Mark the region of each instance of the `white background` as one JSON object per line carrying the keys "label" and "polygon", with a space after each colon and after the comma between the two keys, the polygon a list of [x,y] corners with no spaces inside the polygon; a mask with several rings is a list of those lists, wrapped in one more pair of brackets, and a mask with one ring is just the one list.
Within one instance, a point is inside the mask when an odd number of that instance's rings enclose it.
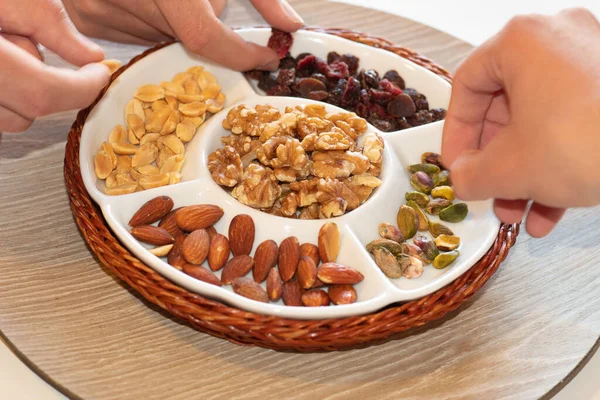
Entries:
{"label": "white background", "polygon": [[[377,9],[402,16],[429,25],[474,45],[479,45],[499,30],[514,15],[526,13],[554,13],[567,7],[582,6],[592,10],[600,19],[600,0],[504,0],[492,3],[484,0],[430,0],[426,1],[404,0],[331,0]],[[65,398],[46,384],[23,364],[0,342],[0,399],[27,400],[31,399],[46,400],[64,399]],[[555,399],[600,399],[600,351],[569,385],[558,395]]]}

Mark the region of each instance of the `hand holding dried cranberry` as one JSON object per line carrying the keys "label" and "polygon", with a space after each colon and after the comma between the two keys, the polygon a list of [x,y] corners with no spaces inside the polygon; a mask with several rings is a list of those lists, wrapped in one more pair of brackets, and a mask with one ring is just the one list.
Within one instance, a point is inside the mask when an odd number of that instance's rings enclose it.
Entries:
{"label": "hand holding dried cranberry", "polygon": [[[243,71],[256,68],[270,70],[276,69],[280,59],[272,49],[246,41],[218,19],[227,4],[225,0],[77,0],[63,0],[66,9],[77,28],[86,35],[114,41],[147,45],[177,38],[190,50],[216,62],[235,70]],[[285,0],[250,0],[252,4],[271,26],[291,33],[303,26],[303,21]]]}
{"label": "hand holding dried cranberry", "polygon": [[529,201],[534,201],[527,216],[526,228],[533,237],[546,236],[559,221],[567,207],[584,207],[600,204],[600,162],[596,154],[600,147],[600,23],[588,10],[572,9],[553,16],[526,16],[515,18],[496,36],[474,51],[458,70],[454,80],[452,97],[445,124],[442,153],[444,162],[451,170],[451,179],[458,195],[465,200],[495,199],[495,213],[505,223],[522,222]]}

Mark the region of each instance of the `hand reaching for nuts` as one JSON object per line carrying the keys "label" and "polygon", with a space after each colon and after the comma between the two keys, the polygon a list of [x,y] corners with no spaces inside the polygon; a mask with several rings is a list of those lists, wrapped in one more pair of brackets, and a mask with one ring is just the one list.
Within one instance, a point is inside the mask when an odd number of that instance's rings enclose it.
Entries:
{"label": "hand reaching for nuts", "polygon": [[[90,104],[104,85],[108,82],[109,72],[108,67],[95,63],[103,59],[103,52],[98,46],[81,36],[70,23],[60,2],[53,0],[0,0],[0,57],[0,64],[2,68],[0,75],[0,132],[18,132],[26,130],[36,118],[52,113],[86,106]],[[74,65],[83,67],[77,70],[59,69],[45,65],[35,43],[40,43]]]}
{"label": "hand reaching for nuts", "polygon": [[563,12],[556,16],[529,16],[515,18],[495,37],[473,52],[456,73],[451,101],[444,128],[442,157],[451,172],[451,179],[458,196],[464,200],[495,199],[495,213],[505,223],[522,222],[529,200],[533,201],[527,216],[526,229],[533,237],[546,236],[559,221],[567,207],[585,207],[600,203],[600,171],[598,158],[592,155],[600,148],[600,69],[600,24],[588,10],[575,9]]}
{"label": "hand reaching for nuts", "polygon": [[[216,62],[235,70],[243,71],[256,68],[274,70],[279,65],[279,58],[274,51],[266,47],[247,42],[220,21],[219,17],[226,4],[226,0],[119,0],[63,0],[70,17],[81,32],[89,36],[121,42],[144,44],[151,44],[177,38],[190,50]],[[303,21],[285,0],[250,0],[252,4],[271,26],[289,32],[295,31],[303,25]]]}

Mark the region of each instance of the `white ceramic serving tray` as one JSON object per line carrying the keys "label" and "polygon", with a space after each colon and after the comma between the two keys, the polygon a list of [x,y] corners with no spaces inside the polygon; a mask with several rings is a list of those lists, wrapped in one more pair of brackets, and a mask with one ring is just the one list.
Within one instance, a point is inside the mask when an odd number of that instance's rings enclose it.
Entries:
{"label": "white ceramic serving tray", "polygon": [[[239,203],[213,181],[206,166],[207,156],[221,146],[220,138],[228,133],[220,125],[230,108],[241,103],[252,105],[270,104],[282,110],[287,106],[307,104],[313,101],[298,98],[266,97],[258,94],[242,74],[224,68],[188,52],[180,44],[173,44],[149,55],[131,66],[112,85],[90,114],[82,132],[80,160],[83,179],[87,190],[101,208],[110,227],[126,247],[142,261],[165,277],[189,290],[251,312],[301,319],[318,319],[344,317],[374,312],[389,304],[423,297],[451,283],[478,261],[493,244],[499,229],[499,222],[494,215],[491,202],[469,202],[469,215],[462,223],[448,225],[461,239],[460,256],[449,268],[439,270],[427,265],[422,276],[412,280],[404,278],[391,280],[383,274],[365,248],[366,243],[378,238],[378,226],[382,221],[395,224],[397,210],[404,201],[404,194],[411,189],[406,166],[420,162],[420,155],[426,151],[440,152],[443,121],[397,132],[380,133],[386,143],[382,176],[383,183],[365,204],[344,216],[332,219],[339,227],[341,234],[341,249],[338,262],[356,268],[364,274],[365,280],[356,286],[358,300],[355,304],[314,308],[286,306],[281,302],[267,304],[250,300],[234,293],[230,286],[217,287],[195,279],[168,265],[165,260],[153,255],[129,233],[128,221],[143,203],[159,195],[171,196],[176,207],[198,204],[217,204],[225,210],[224,216],[215,226],[218,232],[227,234],[230,221],[237,214],[250,214],[256,223],[256,235],[253,252],[263,240],[272,239],[279,243],[288,236],[296,236],[301,242],[317,243],[318,230],[326,221],[295,220],[272,216]],[[93,157],[116,124],[125,124],[124,113],[125,106],[140,85],[170,80],[175,74],[195,65],[202,65],[216,77],[227,97],[226,108],[212,117],[201,127],[193,140],[187,145],[182,183],[120,196],[106,196],[102,190],[103,183],[94,175]],[[447,82],[429,71],[389,52],[325,34],[303,31],[295,34],[292,56],[307,51],[324,58],[330,50],[360,56],[360,67],[376,69],[381,75],[390,69],[397,69],[408,85],[427,95],[431,108],[448,107],[451,89]],[[237,31],[246,39],[265,45],[270,35],[269,29],[248,29]],[[341,111],[327,104],[328,111]],[[368,130],[378,132],[371,124]]]}

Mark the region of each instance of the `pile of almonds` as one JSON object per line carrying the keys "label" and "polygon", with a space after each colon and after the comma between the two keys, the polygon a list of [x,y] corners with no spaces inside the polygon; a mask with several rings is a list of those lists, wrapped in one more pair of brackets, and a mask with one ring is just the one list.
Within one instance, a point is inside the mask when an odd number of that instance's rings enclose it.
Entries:
{"label": "pile of almonds", "polygon": [[94,159],[95,174],[100,179],[105,181],[105,193],[111,195],[120,195],[167,185],[177,183],[181,180],[180,172],[184,162],[185,144],[191,140],[205,120],[208,113],[214,114],[222,109],[226,99],[215,77],[201,66],[194,66],[185,72],[179,73],[169,82],[163,82],[159,85],[148,84],[140,87],[126,107],[125,113],[126,127],[118,125],[112,130],[107,141],[103,142]]}
{"label": "pile of almonds", "polygon": [[442,164],[440,154],[426,152],[421,157],[421,163],[409,166],[408,169],[412,174],[410,182],[415,190],[405,194],[406,204],[400,206],[397,216],[397,226],[383,222],[379,226],[379,233],[381,237],[367,244],[367,249],[372,255],[376,263],[385,275],[393,280],[402,277],[413,279],[421,276],[425,266],[431,264],[437,269],[444,269],[454,262],[459,255],[460,238],[454,234],[450,228],[441,223],[430,221],[428,215],[437,216],[444,222],[459,223],[467,217],[468,207],[466,203],[453,203],[455,196],[449,180],[449,173]]}
{"label": "pile of almonds", "polygon": [[[337,263],[340,247],[340,235],[337,225],[331,222],[324,224],[318,234],[318,245],[307,243],[300,244],[296,237],[291,236],[283,240],[279,245],[273,240],[266,240],[258,245],[252,258],[250,254],[254,246],[255,226],[253,219],[247,214],[236,215],[229,225],[228,236],[218,233],[213,226],[222,218],[224,211],[219,206],[208,204],[194,205],[173,209],[174,201],[166,196],[159,196],[145,203],[133,216],[129,222],[132,236],[141,242],[157,246],[149,251],[159,257],[167,257],[167,262],[172,266],[195,278],[217,286],[231,285],[234,292],[247,298],[265,303],[282,299],[284,304],[290,306],[328,306],[332,302],[337,305],[355,303],[358,296],[353,285],[360,283],[365,278],[358,270]],[[221,270],[220,279],[214,272]],[[266,290],[260,284],[266,281]],[[208,268],[202,265],[208,262]]]}

